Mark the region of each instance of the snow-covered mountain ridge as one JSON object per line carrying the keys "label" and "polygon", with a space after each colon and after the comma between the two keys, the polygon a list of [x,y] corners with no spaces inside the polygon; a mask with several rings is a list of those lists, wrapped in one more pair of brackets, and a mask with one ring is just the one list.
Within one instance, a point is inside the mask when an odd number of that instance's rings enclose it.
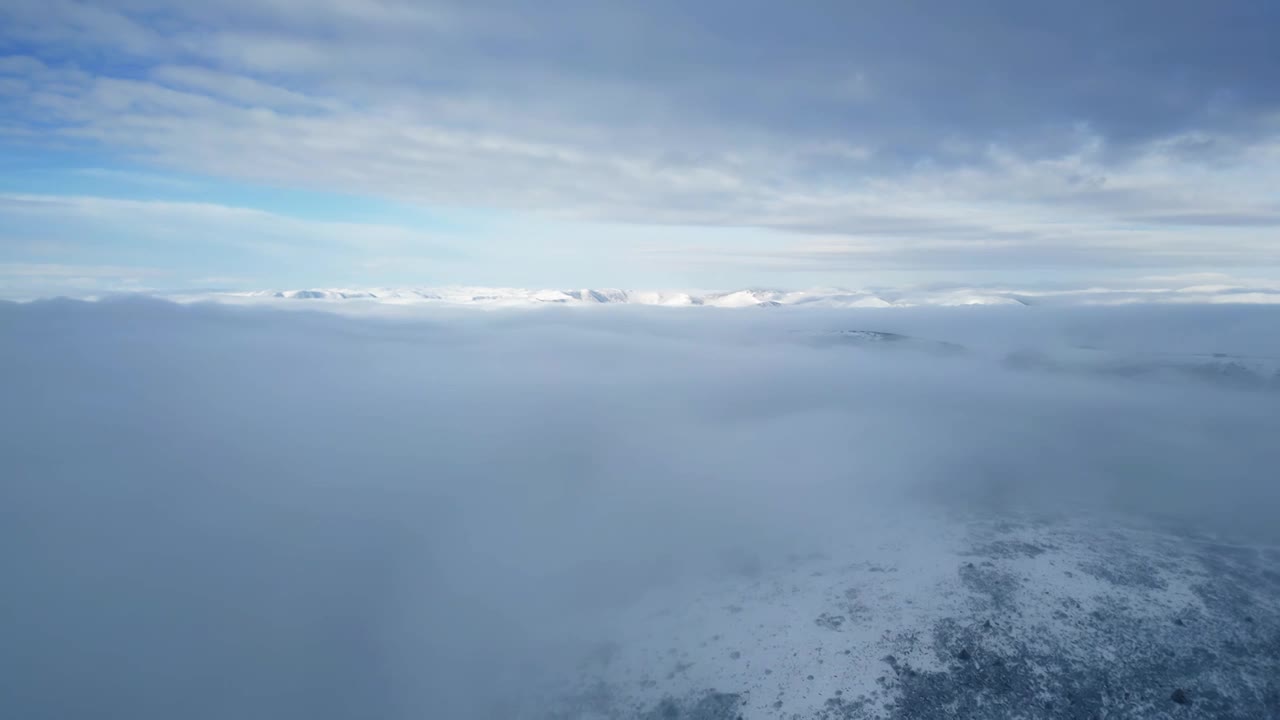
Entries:
{"label": "snow-covered mountain ridge", "polygon": [[809,305],[828,307],[890,307],[896,305],[920,305],[1022,304],[1019,300],[1004,295],[963,292],[932,293],[908,298],[894,292],[887,298],[873,292],[840,290],[815,290],[793,291],[766,289],[747,289],[724,292],[629,290],[613,288],[587,289],[543,289],[456,287],[438,288],[314,289],[228,293],[226,297],[285,300],[370,301],[401,304],[414,303],[432,303],[466,305],[512,306],[553,304],[568,305],[622,304],[660,306],[756,307],[760,306]]}
{"label": "snow-covered mountain ridge", "polygon": [[552,289],[499,288],[462,286],[455,287],[357,288],[322,288],[244,291],[222,291],[188,294],[173,298],[238,303],[268,303],[286,301],[317,301],[332,304],[444,305],[488,307],[505,307],[629,305],[728,308],[794,306],[825,308],[880,308],[926,306],[1019,305],[1071,305],[1153,303],[1234,303],[1265,304],[1280,303],[1280,287],[1212,286],[1066,289],[1056,290],[1032,290],[1012,288],[971,288],[965,287],[851,290],[836,288],[820,288],[803,290],[752,289],[712,292],[681,290],[635,290],[612,288]]}

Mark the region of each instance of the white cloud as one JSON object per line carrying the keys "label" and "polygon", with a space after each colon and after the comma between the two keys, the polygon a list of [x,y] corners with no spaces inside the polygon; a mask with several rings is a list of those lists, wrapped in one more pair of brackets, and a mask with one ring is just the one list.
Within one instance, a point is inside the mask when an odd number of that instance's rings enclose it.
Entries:
{"label": "white cloud", "polygon": [[294,92],[240,75],[220,72],[197,66],[179,66],[167,65],[154,68],[150,74],[152,79],[167,86],[187,89],[208,94],[239,105],[287,110],[298,110],[335,108],[339,105],[333,101],[310,97],[301,93]]}
{"label": "white cloud", "polygon": [[[33,45],[45,59],[17,56],[0,60],[15,109],[4,133],[38,132],[42,137],[89,141],[155,167],[255,182],[365,194],[431,205],[503,208],[572,221],[761,228],[831,236],[826,250],[777,248],[797,267],[841,255],[890,267],[933,262],[1004,268],[1030,261],[1158,266],[1257,263],[1275,266],[1280,204],[1275,198],[1280,134],[1273,119],[1259,117],[1250,136],[1209,128],[1184,130],[1119,147],[1083,120],[1045,140],[1050,150],[941,132],[935,149],[920,148],[909,164],[895,164],[891,133],[799,133],[790,125],[751,124],[727,114],[701,115],[660,85],[559,72],[553,64],[515,62],[475,51],[487,43],[518,49],[538,39],[502,13],[413,3],[239,3],[202,7],[131,1],[111,10],[59,0],[10,6],[7,35]],[[836,62],[828,75],[794,91],[807,99],[836,91],[873,105],[876,68]],[[125,74],[92,62],[92,49],[133,55],[143,72]],[[713,87],[740,87],[745,78],[714,67],[686,68]],[[793,103],[790,84],[770,80],[740,90]],[[607,31],[644,21],[621,9],[591,19]]]}
{"label": "white cloud", "polygon": [[682,147],[602,144],[587,130],[579,141],[539,138],[537,127],[522,127],[518,119],[499,130],[480,129],[494,124],[488,107],[485,121],[469,125],[464,106],[433,115],[433,103],[397,103],[360,107],[300,93],[242,76],[193,68],[161,67],[153,74],[172,88],[141,80],[98,78],[85,93],[38,88],[30,100],[63,120],[65,134],[128,149],[164,167],[263,182],[348,190],[428,204],[487,205],[528,210],[571,219],[690,225],[743,225],[843,236],[848,248],[867,246],[888,260],[920,262],[914,247],[933,245],[993,266],[1019,261],[1028,254],[1048,258],[1064,250],[1068,263],[1073,248],[1100,262],[1183,264],[1230,261],[1251,254],[1256,262],[1276,264],[1272,234],[1280,218],[1280,204],[1265,190],[1280,179],[1265,158],[1276,151],[1272,140],[1240,149],[1241,163],[1213,169],[1179,159],[1157,144],[1121,165],[1102,163],[1106,151],[1094,137],[1068,156],[1030,161],[995,146],[989,153],[994,164],[980,168],[922,168],[906,175],[819,185],[806,180],[804,164],[824,156],[865,163],[866,149],[801,144],[794,151],[744,150],[731,143],[701,149],[698,161],[668,162]]}

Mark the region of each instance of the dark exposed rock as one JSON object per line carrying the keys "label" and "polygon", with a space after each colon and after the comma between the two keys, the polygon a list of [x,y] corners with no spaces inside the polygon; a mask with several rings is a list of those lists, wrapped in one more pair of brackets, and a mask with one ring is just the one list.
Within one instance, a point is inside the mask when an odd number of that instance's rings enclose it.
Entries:
{"label": "dark exposed rock", "polygon": [[696,697],[679,699],[669,697],[662,700],[656,706],[639,716],[643,720],[738,720],[742,698],[740,694],[723,692],[709,691]]}
{"label": "dark exposed rock", "polygon": [[1004,559],[1021,557],[1034,558],[1044,554],[1054,548],[1034,543],[1015,540],[997,540],[974,548],[966,554],[988,558],[1000,558]]}
{"label": "dark exposed rock", "polygon": [[815,619],[815,624],[826,629],[835,631],[839,631],[845,621],[845,617],[840,615],[833,615],[828,613],[824,613]]}

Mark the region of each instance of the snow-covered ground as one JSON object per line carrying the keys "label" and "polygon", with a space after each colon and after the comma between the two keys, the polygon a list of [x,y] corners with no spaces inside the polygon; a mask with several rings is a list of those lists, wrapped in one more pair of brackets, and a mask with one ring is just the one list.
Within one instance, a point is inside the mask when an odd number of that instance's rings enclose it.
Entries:
{"label": "snow-covered ground", "polygon": [[939,514],[910,522],[860,519],[846,539],[778,562],[751,558],[726,563],[726,572],[638,598],[631,608],[600,624],[599,643],[569,685],[528,703],[520,717],[595,720],[624,718],[763,719],[935,718],[1280,717],[1280,547],[1243,545],[1123,518],[955,516]]}

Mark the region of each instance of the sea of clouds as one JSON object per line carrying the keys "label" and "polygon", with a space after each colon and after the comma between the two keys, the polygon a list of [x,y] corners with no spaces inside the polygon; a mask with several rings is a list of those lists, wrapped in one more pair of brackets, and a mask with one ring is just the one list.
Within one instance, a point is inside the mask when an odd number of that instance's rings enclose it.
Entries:
{"label": "sea of clouds", "polygon": [[[16,718],[493,718],[538,679],[567,669],[594,619],[689,575],[752,571],[857,529],[864,520],[932,512],[1130,514],[1253,538],[1274,538],[1280,498],[1280,390],[1266,363],[1280,356],[1280,310],[1266,307],[950,308],[859,310],[596,308],[484,313],[444,308],[410,317],[374,317],[127,299],[0,304],[0,715]],[[1221,366],[1224,357],[1253,361],[1257,382],[1197,370],[1196,357]],[[1166,358],[1193,359],[1191,372],[1161,370]],[[891,339],[838,335],[850,329],[906,335]],[[1082,348],[1108,361],[1075,362]]]}

